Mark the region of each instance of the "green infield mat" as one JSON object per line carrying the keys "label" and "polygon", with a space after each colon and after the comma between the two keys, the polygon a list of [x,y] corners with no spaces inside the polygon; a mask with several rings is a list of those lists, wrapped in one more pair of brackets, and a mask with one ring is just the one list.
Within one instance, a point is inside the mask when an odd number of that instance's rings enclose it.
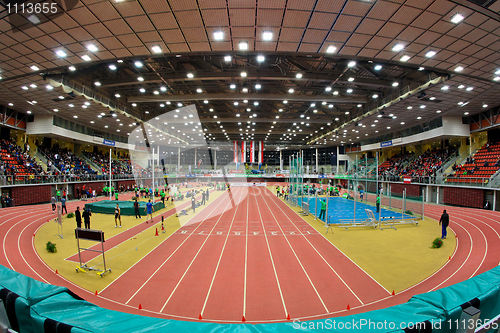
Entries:
{"label": "green infield mat", "polygon": [[[123,201],[105,200],[97,202],[85,204],[85,209],[89,208],[92,213],[113,214],[115,210],[116,204],[119,204],[121,215],[126,216],[131,216],[135,215],[134,208],[134,201]],[[146,215],[146,202],[142,201],[139,201],[140,213],[142,215]],[[161,202],[157,202],[153,203],[154,212],[159,210],[165,208],[164,204]]]}

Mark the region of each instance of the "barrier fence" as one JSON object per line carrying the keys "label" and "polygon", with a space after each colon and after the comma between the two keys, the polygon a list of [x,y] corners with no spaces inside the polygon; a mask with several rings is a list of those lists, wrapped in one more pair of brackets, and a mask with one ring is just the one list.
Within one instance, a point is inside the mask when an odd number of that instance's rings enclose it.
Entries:
{"label": "barrier fence", "polygon": [[[293,320],[281,323],[253,324],[225,324],[202,322],[194,322],[147,317],[114,311],[98,307],[81,299],[66,288],[42,283],[0,265],[0,298],[3,302],[9,323],[3,323],[0,315],[0,330],[3,324],[18,332],[34,333],[43,332],[150,332],[164,331],[181,332],[216,332],[232,330],[244,333],[249,332],[283,332],[312,331],[329,328],[336,332],[429,332],[440,333],[457,332],[498,332],[498,316],[500,312],[500,266],[463,282],[432,292],[414,296],[406,303],[379,310],[348,316],[308,321],[304,322]],[[464,325],[469,330],[458,330]],[[487,329],[480,330],[486,324]]]}

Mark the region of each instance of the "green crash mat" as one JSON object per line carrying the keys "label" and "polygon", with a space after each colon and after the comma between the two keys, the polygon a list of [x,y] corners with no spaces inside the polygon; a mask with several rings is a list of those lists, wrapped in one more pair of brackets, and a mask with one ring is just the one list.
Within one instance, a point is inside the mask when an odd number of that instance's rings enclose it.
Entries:
{"label": "green crash mat", "polygon": [[[89,203],[85,204],[85,209],[89,208],[92,213],[114,214],[116,205],[118,203],[121,211],[121,215],[126,216],[135,216],[134,207],[134,201],[120,201],[110,200],[98,201],[100,202]],[[139,200],[140,212],[141,215],[146,215],[146,202],[140,201]],[[165,208],[164,204],[161,202],[154,202],[153,205],[154,211]]]}

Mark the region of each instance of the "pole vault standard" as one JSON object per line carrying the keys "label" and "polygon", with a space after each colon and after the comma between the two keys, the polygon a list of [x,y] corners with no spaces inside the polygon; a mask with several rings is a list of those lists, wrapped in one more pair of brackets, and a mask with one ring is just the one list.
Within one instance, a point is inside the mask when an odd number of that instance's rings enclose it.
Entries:
{"label": "pole vault standard", "polygon": [[154,147],[152,147],[152,156],[151,160],[152,172],[152,194],[153,192],[152,199],[153,204],[155,201],[155,175],[154,177],[155,171],[155,162]]}
{"label": "pole vault standard", "polygon": [[110,147],[109,152],[109,200],[112,200],[112,190],[111,192],[112,186],[112,150]]}

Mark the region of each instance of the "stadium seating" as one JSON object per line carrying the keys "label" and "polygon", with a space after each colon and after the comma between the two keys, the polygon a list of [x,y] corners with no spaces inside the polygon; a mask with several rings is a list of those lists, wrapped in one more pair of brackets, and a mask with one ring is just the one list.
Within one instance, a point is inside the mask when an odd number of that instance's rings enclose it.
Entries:
{"label": "stadium seating", "polygon": [[12,141],[4,139],[0,141],[0,175],[5,175],[7,176],[12,175],[18,177],[25,177],[43,173],[42,167],[36,163],[34,159],[22,148],[13,143]]}
{"label": "stadium seating", "polygon": [[412,153],[407,153],[403,155],[397,155],[379,165],[379,174],[387,180],[398,181],[405,177],[419,178],[423,183],[430,178],[435,177],[437,172],[441,167],[444,162],[450,158],[454,152],[453,148],[429,150],[420,155]]}
{"label": "stadium seating", "polygon": [[56,168],[60,170],[61,174],[66,175],[85,175],[96,174],[96,172],[86,163],[72,152],[67,149],[57,148],[59,147],[53,146],[50,151],[46,150],[43,152]]}
{"label": "stadium seating", "polygon": [[473,156],[468,158],[464,164],[460,166],[452,166],[455,172],[451,177],[447,179],[447,182],[464,183],[487,183],[490,177],[496,173],[500,168],[500,142],[491,144],[487,143],[478,150]]}

